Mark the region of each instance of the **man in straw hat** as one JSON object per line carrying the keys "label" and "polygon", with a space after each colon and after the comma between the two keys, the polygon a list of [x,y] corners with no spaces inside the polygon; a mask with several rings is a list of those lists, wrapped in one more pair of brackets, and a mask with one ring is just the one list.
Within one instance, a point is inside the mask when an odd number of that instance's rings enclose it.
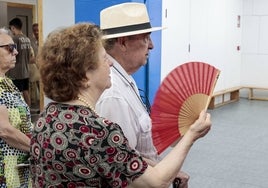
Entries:
{"label": "man in straw hat", "polygon": [[[100,26],[104,33],[104,37],[107,43],[105,47],[113,62],[113,66],[111,69],[112,83],[112,87],[104,92],[100,98],[96,106],[97,111],[103,116],[119,124],[128,140],[131,147],[136,149],[143,157],[147,159],[151,165],[155,165],[160,159],[153,144],[151,132],[151,120],[145,105],[140,97],[140,93],[134,80],[131,75],[137,71],[141,67],[147,63],[149,52],[154,47],[150,37],[151,32],[163,29],[162,27],[151,27],[149,18],[146,7],[143,3],[125,3],[109,7],[101,11],[100,16]],[[187,188],[188,184],[189,176],[183,172],[179,172],[178,176],[180,179],[180,187]],[[118,110],[114,110],[116,106]]]}

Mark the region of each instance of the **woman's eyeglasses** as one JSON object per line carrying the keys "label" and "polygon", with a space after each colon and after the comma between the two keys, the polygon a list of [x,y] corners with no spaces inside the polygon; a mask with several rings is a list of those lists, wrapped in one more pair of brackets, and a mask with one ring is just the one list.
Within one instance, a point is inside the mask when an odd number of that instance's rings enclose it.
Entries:
{"label": "woman's eyeglasses", "polygon": [[1,45],[0,47],[2,48],[5,48],[7,50],[11,53],[13,53],[16,48],[17,50],[17,45],[15,44],[9,44],[5,45]]}

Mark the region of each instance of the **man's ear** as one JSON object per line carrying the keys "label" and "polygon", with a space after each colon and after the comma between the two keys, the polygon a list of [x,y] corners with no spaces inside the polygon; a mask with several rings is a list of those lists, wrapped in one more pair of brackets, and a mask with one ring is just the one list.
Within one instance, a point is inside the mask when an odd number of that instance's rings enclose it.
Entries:
{"label": "man's ear", "polygon": [[118,43],[120,48],[124,51],[126,51],[126,43],[128,40],[128,38],[126,37],[120,37],[118,38],[117,39],[117,43]]}
{"label": "man's ear", "polygon": [[14,35],[16,32],[16,30],[14,26],[9,26],[9,28],[12,34]]}

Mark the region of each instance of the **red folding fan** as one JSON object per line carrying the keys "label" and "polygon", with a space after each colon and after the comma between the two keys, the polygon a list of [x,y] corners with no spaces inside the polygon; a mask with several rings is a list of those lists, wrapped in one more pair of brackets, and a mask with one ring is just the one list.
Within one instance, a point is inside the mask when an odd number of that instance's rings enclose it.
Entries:
{"label": "red folding fan", "polygon": [[154,144],[159,154],[163,152],[166,148],[176,142],[179,138],[185,134],[191,124],[198,118],[200,113],[203,109],[207,109],[209,103],[217,80],[220,72],[217,68],[206,63],[200,62],[188,62],[177,67],[168,74],[161,84],[157,92],[151,109],[152,129],[152,135]]}

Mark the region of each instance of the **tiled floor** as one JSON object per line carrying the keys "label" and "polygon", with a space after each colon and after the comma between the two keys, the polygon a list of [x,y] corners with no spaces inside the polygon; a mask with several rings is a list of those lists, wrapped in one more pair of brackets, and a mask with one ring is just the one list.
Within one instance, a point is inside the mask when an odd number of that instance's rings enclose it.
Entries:
{"label": "tiled floor", "polygon": [[268,101],[263,101],[240,99],[240,101],[220,107],[210,111],[212,117],[213,127],[207,136],[201,139],[194,144],[184,164],[183,169],[186,172],[191,176],[189,184],[189,188],[268,188]]}

